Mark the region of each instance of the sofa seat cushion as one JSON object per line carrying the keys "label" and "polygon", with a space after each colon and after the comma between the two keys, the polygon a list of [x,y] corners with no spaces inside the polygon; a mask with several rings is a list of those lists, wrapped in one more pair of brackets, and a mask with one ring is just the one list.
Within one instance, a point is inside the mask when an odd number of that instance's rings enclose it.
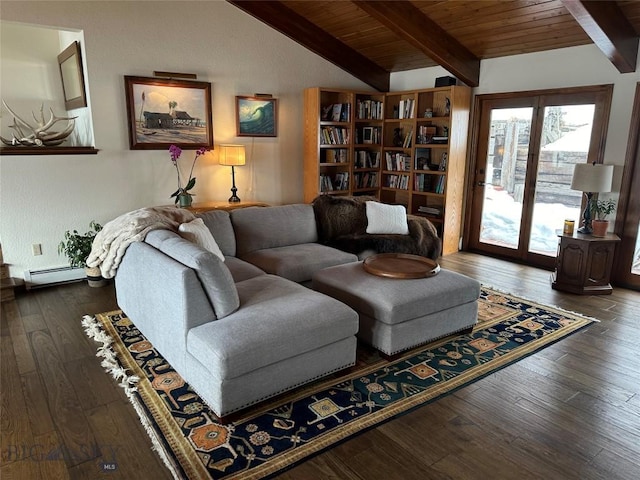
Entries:
{"label": "sofa seat cushion", "polygon": [[280,276],[299,283],[309,281],[316,271],[328,267],[357,261],[358,259],[356,255],[316,243],[300,244],[254,251],[241,256],[242,259],[258,267],[268,273]]}
{"label": "sofa seat cushion", "polygon": [[145,241],[166,255],[194,270],[214,310],[216,317],[220,319],[233,312],[239,307],[239,296],[232,275],[228,267],[214,254],[191,242],[184,239],[174,232],[167,230],[154,230],[147,234]]}
{"label": "sofa seat cushion", "polygon": [[261,275],[265,275],[265,272],[256,266],[248,262],[242,260],[235,257],[227,256],[225,259],[225,264],[229,269],[235,283],[236,283]]}
{"label": "sofa seat cushion", "polygon": [[358,317],[355,311],[338,301],[290,281],[271,275],[261,275],[237,284],[241,306],[239,310],[223,319],[192,328],[187,335],[187,351],[207,368],[214,378],[221,380],[235,378],[255,370],[342,340],[356,334],[358,329]]}

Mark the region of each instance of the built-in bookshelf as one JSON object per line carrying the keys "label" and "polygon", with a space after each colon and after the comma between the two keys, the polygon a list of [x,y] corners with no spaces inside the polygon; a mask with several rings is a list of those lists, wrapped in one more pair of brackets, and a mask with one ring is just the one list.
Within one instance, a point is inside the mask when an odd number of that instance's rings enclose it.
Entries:
{"label": "built-in bookshelf", "polygon": [[383,155],[388,160],[383,166],[380,199],[386,203],[403,204],[411,214],[425,216],[435,225],[443,241],[443,255],[458,251],[461,237],[464,184],[470,101],[470,91],[468,87],[451,86],[413,91],[386,93],[385,109]]}
{"label": "built-in bookshelf", "polygon": [[378,196],[380,184],[380,172],[382,157],[383,123],[384,115],[384,93],[361,93],[355,92],[354,97],[355,106],[354,127],[355,132],[354,145],[354,181],[352,187],[353,194],[371,195]]}
{"label": "built-in bookshelf", "polygon": [[470,101],[470,89],[461,85],[412,91],[381,93],[315,88],[305,89],[304,176],[304,200],[310,202],[319,194],[350,195],[376,195],[382,202],[405,205],[408,213],[427,217],[436,227],[443,241],[443,254],[457,251],[460,243]]}
{"label": "built-in bookshelf", "polygon": [[304,116],[305,120],[304,143],[304,200],[310,203],[318,194],[348,195],[371,195],[378,196],[380,185],[380,170],[382,151],[384,115],[384,93],[365,93],[343,90],[316,88],[305,89]]}

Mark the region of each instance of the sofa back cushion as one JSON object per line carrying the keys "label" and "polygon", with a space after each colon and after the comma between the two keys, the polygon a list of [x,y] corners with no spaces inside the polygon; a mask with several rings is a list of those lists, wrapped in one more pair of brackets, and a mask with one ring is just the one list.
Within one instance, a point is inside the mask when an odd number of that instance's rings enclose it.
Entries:
{"label": "sofa back cushion", "polygon": [[253,207],[238,209],[231,211],[231,220],[235,231],[237,252],[238,256],[258,250],[317,242],[318,238],[313,208],[310,204],[293,204],[284,206],[262,207]]}
{"label": "sofa back cushion", "polygon": [[212,253],[168,230],[153,230],[146,235],[145,242],[151,245],[173,259],[194,270],[201,283],[218,319],[225,317],[238,309],[240,304],[237,290],[231,273],[225,263]]}
{"label": "sofa back cushion", "polygon": [[227,256],[236,256],[236,240],[233,228],[229,214],[227,211],[219,210],[213,210],[202,213],[198,213],[196,216],[202,218],[202,219],[211,232],[222,253]]}

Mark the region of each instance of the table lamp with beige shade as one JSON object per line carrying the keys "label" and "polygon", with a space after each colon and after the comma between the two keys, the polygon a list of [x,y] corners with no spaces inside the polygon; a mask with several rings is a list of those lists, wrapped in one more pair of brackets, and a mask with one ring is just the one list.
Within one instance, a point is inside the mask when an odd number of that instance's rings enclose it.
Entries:
{"label": "table lamp with beige shade", "polygon": [[232,167],[232,186],[231,190],[232,194],[228,201],[231,203],[236,203],[242,201],[237,195],[237,190],[235,182],[235,166],[241,166],[246,164],[245,148],[244,145],[226,144],[220,145],[219,164]]}
{"label": "table lamp with beige shade", "polygon": [[579,233],[588,234],[592,234],[592,220],[591,215],[593,193],[611,192],[613,173],[614,168],[613,165],[608,165],[592,163],[585,163],[583,164],[576,164],[572,178],[571,189],[581,191],[586,195],[587,201],[585,209],[583,213],[583,226],[577,230]]}

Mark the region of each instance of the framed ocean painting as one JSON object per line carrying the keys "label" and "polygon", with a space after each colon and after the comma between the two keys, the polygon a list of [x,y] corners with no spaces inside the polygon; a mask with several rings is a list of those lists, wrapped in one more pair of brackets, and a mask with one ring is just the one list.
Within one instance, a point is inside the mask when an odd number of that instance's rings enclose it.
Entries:
{"label": "framed ocean painting", "polygon": [[183,149],[213,148],[211,84],[207,82],[128,76],[124,76],[129,129],[130,149],[160,150],[175,145]]}
{"label": "framed ocean painting", "polygon": [[236,102],[237,136],[262,137],[277,137],[277,99],[266,96],[236,96]]}

